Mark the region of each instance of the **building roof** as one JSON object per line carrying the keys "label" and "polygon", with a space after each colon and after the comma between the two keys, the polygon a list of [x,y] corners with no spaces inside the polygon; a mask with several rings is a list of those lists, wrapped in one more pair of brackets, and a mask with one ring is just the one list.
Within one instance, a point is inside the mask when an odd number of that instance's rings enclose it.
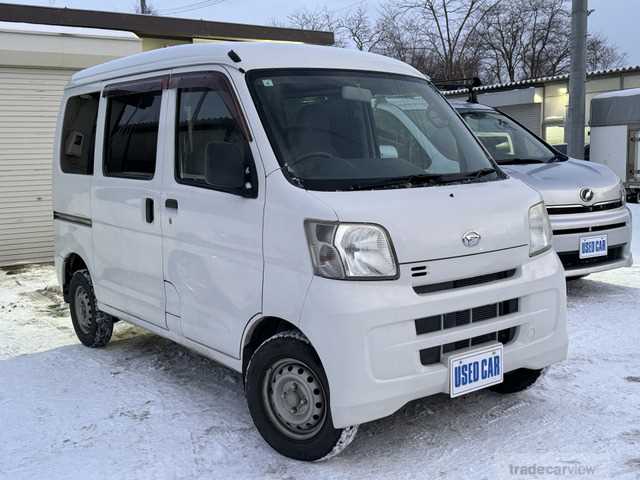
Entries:
{"label": "building roof", "polygon": [[492,107],[482,104],[459,100],[451,100],[450,103],[453,108],[457,110],[465,110],[486,111],[495,111]]}
{"label": "building roof", "polygon": [[[211,64],[223,64],[246,70],[274,68],[317,68],[376,71],[408,75],[416,77],[425,78],[423,74],[407,64],[385,56],[362,52],[358,50],[303,44],[260,42],[217,42],[211,43],[189,44],[154,50],[110,61],[106,63],[85,69],[73,75],[71,82],[72,86],[107,80],[134,74],[177,68],[185,66]],[[231,49],[240,57],[241,61],[236,63],[228,56]]]}
{"label": "building roof", "polygon": [[[472,88],[476,92],[485,92],[507,90],[536,86],[540,86],[547,83],[562,81],[568,81],[570,74],[562,74],[560,75],[548,76],[512,82],[498,83],[480,86]],[[598,77],[623,73],[631,73],[640,72],[640,65],[628,66],[604,70],[599,70],[588,72],[586,77],[589,79]],[[443,91],[443,95],[459,95],[468,93],[468,88]]]}
{"label": "building roof", "polygon": [[132,32],[141,37],[185,39],[189,40],[194,38],[240,40],[270,40],[308,43],[313,44],[330,45],[334,43],[334,36],[332,32],[327,32],[275,27],[240,24],[191,19],[125,13],[24,5],[0,3],[0,21],[17,22],[126,31]]}

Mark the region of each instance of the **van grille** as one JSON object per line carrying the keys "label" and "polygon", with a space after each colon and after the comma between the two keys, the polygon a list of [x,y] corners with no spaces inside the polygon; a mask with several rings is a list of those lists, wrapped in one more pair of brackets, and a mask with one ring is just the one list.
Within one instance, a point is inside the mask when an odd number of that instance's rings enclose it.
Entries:
{"label": "van grille", "polygon": [[[495,273],[472,277],[444,282],[417,286],[412,287],[417,294],[423,294],[432,293],[440,291],[478,285],[513,277],[516,272],[515,268],[508,270]],[[425,267],[412,267],[412,277],[423,276],[427,272],[418,271],[414,272],[414,268],[427,268]]]}
{"label": "van grille", "polygon": [[609,247],[607,255],[605,256],[582,259],[579,258],[579,251],[565,252],[558,253],[558,254],[563,265],[566,270],[576,269],[608,263],[622,259],[624,254],[624,245],[616,246]]}
{"label": "van grille", "polygon": [[622,207],[622,201],[618,200],[619,201],[605,202],[595,204],[591,206],[576,205],[560,206],[548,206],[547,209],[549,215],[575,214],[597,212],[615,209]]}
{"label": "van grille", "polygon": [[489,342],[493,342],[497,341],[505,345],[513,341],[516,335],[518,326],[509,328],[487,334],[443,345],[420,350],[419,354],[421,364],[425,366],[434,364],[440,362],[442,355],[459,350]]}
{"label": "van grille", "polygon": [[552,235],[563,235],[595,232],[604,231],[613,229],[622,228],[626,226],[626,222],[617,223],[606,225],[602,225],[590,227],[576,228],[570,229],[554,230]]}
{"label": "van grille", "polygon": [[519,299],[511,299],[502,302],[490,304],[459,311],[422,318],[414,321],[417,335],[435,332],[475,322],[485,321],[490,319],[515,313],[519,311]]}

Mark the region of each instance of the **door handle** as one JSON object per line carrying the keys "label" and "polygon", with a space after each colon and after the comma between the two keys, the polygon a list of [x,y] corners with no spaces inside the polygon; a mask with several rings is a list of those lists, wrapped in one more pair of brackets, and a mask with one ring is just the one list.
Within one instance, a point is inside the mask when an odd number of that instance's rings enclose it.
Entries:
{"label": "door handle", "polygon": [[167,198],[165,202],[165,206],[166,208],[175,209],[177,210],[178,208],[178,201],[175,199],[171,198]]}
{"label": "door handle", "polygon": [[145,212],[146,222],[149,223],[153,223],[154,219],[154,202],[152,198],[146,198],[145,201]]}

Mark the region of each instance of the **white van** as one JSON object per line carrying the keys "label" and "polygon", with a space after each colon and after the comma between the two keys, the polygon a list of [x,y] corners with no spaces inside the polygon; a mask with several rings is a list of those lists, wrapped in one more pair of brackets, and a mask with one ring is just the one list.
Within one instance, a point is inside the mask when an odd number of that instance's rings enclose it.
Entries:
{"label": "white van", "polygon": [[[115,320],[125,320],[173,340],[242,373],[249,409],[261,436],[276,450],[295,459],[316,460],[334,455],[351,442],[359,424],[390,415],[411,400],[443,392],[453,397],[486,387],[505,393],[522,390],[535,382],[543,368],[567,356],[565,280],[561,264],[551,245],[551,228],[539,193],[509,177],[491,160],[457,114],[423,75],[406,64],[377,55],[335,48],[259,43],[220,43],[166,48],[114,61],[75,74],[64,95],[54,161],[57,272],[80,341],[91,348],[108,344]],[[411,120],[419,129],[409,129],[388,111],[423,112]]]}

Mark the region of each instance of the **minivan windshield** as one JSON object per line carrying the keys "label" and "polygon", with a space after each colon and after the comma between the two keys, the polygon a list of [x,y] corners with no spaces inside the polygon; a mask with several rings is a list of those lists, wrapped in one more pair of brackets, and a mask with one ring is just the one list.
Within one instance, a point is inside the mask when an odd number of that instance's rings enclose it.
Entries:
{"label": "minivan windshield", "polygon": [[304,188],[316,190],[343,190],[405,187],[493,180],[503,177],[459,117],[429,82],[418,78],[383,73],[306,69],[253,70],[248,76],[248,85],[283,172],[295,183]]}
{"label": "minivan windshield", "polygon": [[503,165],[529,163],[546,163],[558,160],[564,160],[564,156],[560,156],[531,133],[507,116],[499,112],[487,111],[462,111],[461,115],[498,164]]}

